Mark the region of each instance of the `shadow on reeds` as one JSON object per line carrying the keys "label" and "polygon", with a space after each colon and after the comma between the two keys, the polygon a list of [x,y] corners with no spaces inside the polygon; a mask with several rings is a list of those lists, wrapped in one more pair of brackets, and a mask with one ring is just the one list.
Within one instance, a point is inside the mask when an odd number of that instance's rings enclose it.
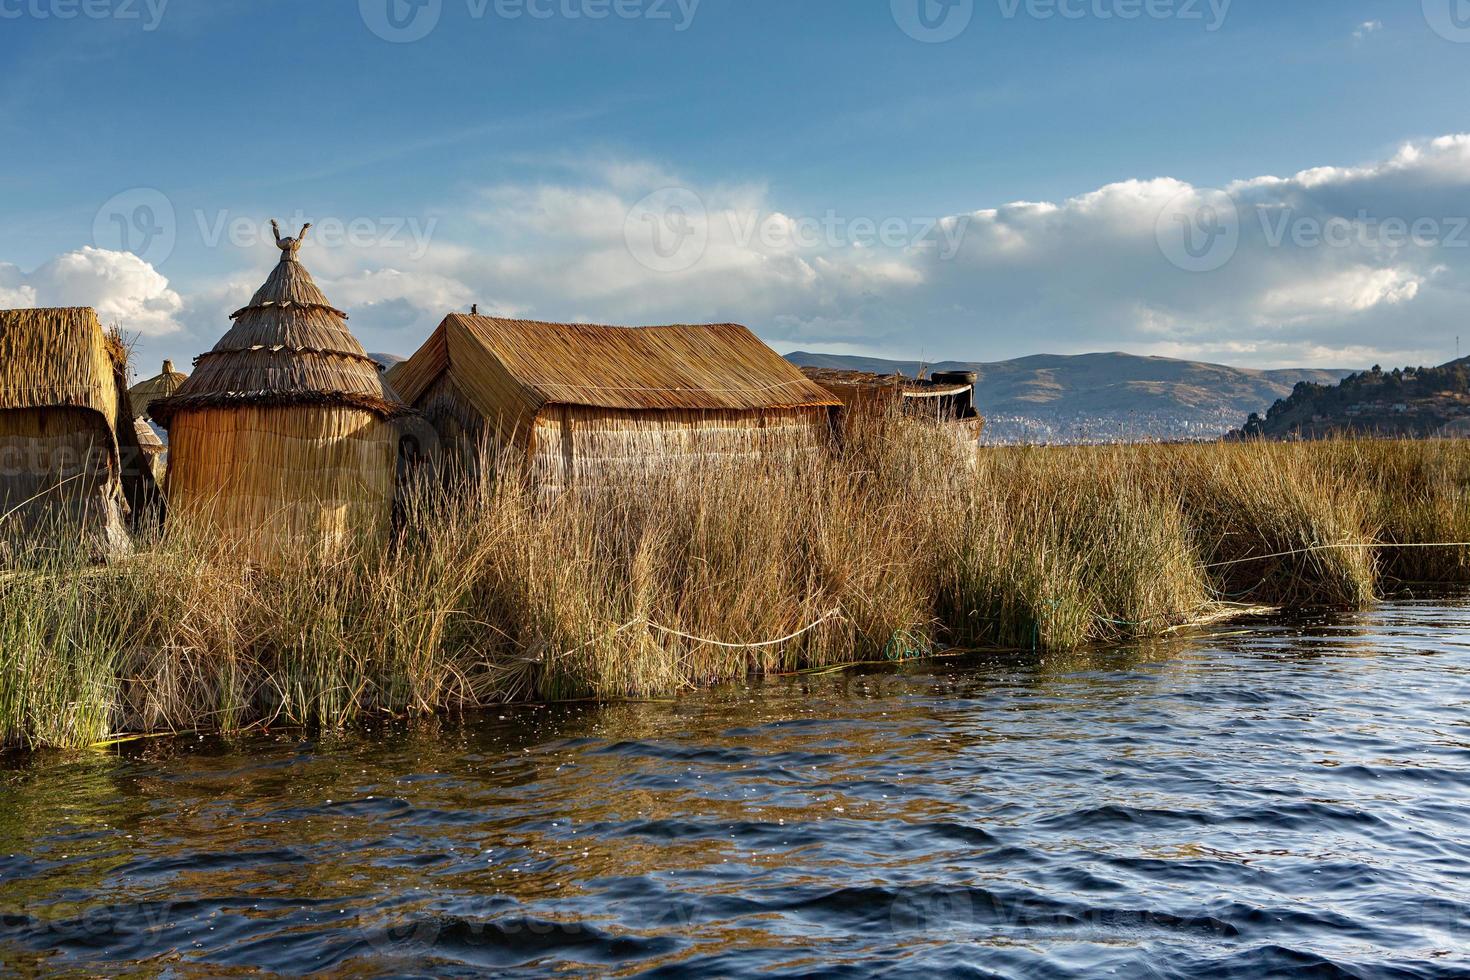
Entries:
{"label": "shadow on reeds", "polygon": [[1470,449],[1454,443],[1345,443],[968,450],[938,428],[890,418],[847,430],[840,453],[763,461],[709,461],[619,484],[548,496],[504,462],[452,495],[420,486],[408,492],[391,547],[358,547],[336,557],[284,550],[276,564],[247,566],[219,542],[179,527],[139,542],[135,556],[101,567],[83,555],[34,548],[0,577],[0,744],[85,747],[115,733],[349,725],[368,715],[408,716],[502,702],[656,697],[738,676],[916,656],[950,644],[1064,651],[1147,636],[1196,621],[1225,602],[1358,607],[1372,601],[1381,574],[1449,582],[1470,581],[1466,550],[1379,551],[1372,544],[1466,540]]}

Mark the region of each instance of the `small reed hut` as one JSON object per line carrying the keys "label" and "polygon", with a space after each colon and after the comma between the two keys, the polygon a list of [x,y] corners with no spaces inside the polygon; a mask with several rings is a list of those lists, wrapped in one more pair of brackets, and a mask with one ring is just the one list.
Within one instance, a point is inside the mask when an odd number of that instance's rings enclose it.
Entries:
{"label": "small reed hut", "polygon": [[134,427],[137,439],[142,455],[142,459],[157,484],[161,486],[166,476],[167,454],[167,447],[149,422],[144,417],[139,417],[134,420]]}
{"label": "small reed hut", "polygon": [[674,459],[750,456],[773,452],[808,451],[826,442],[838,400],[811,382],[741,325],[626,327],[550,323],[456,314],[448,316],[415,355],[391,370],[388,379],[409,404],[420,410],[438,433],[447,465],[474,474],[483,449],[524,455],[534,478],[546,487],[563,487],[621,472],[639,472]]}
{"label": "small reed hut", "polygon": [[167,444],[160,438],[159,430],[154,427],[147,410],[152,403],[172,397],[187,378],[186,374],[176,371],[172,360],[164,359],[160,374],[134,384],[129,390],[129,397],[137,418],[135,426],[141,447],[160,486],[164,483],[167,466]]}
{"label": "small reed hut", "polygon": [[0,310],[0,542],[15,543],[26,537],[78,529],[106,552],[117,553],[128,549],[125,515],[141,512],[157,491],[138,444],[126,387],[126,352],[118,335],[105,333],[94,310],[87,308]]}
{"label": "small reed hut", "polygon": [[135,412],[141,418],[152,419],[147,410],[152,403],[171,398],[187,379],[187,375],[177,371],[172,360],[164,359],[161,372],[157,375],[134,384],[129,390],[129,396]]}
{"label": "small reed hut", "polygon": [[881,413],[896,409],[906,416],[932,420],[948,425],[964,438],[978,439],[985,423],[974,405],[974,390],[978,375],[970,372],[937,372],[927,378],[914,379],[899,375],[889,375],[837,369],[808,367],[801,370],[805,376],[841,400],[845,418],[865,413]]}
{"label": "small reed hut", "polygon": [[346,327],[347,315],[330,304],[297,256],[310,224],[296,238],[283,238],[272,221],[281,257],[275,269],[247,306],[231,315],[233,326],[210,352],[197,358],[194,372],[169,399],[153,403],[149,411],[169,432],[170,461],[166,485],[171,520],[208,529],[255,562],[268,562],[284,549],[308,549],[328,555],[355,541],[385,534],[390,527],[397,457],[397,434],[391,421],[405,410],[400,399],[382,380],[380,369]]}

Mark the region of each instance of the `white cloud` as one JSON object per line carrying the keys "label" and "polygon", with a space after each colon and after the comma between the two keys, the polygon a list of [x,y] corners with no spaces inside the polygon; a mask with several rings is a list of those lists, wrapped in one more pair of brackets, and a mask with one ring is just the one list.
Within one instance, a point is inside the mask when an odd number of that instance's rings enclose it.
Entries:
{"label": "white cloud", "polygon": [[[748,323],[779,347],[839,348],[900,355],[992,359],[1046,350],[1149,349],[1231,358],[1251,365],[1431,361],[1453,350],[1454,321],[1470,287],[1470,229],[1451,242],[1470,187],[1470,135],[1406,144],[1383,159],[1356,167],[1324,165],[1292,175],[1245,178],[1224,188],[1239,212],[1239,247],[1215,272],[1189,273],[1169,263],[1158,237],[1161,216],[1181,201],[1207,200],[1206,190],[1169,177],[1120,181],[1059,202],[1014,202],[949,217],[923,241],[877,241],[871,230],[893,219],[915,235],[933,222],[919,216],[843,214],[774,200],[761,184],[704,185],[649,164],[606,164],[579,183],[495,186],[482,192],[473,208],[475,226],[451,243],[439,235],[418,264],[393,263],[389,279],[341,277],[341,302],[388,302],[374,290],[391,287],[429,321],[472,300],[485,309],[543,318],[625,323],[732,320]],[[674,184],[699,204],[690,224],[706,241],[697,261],[666,273],[639,264],[625,239],[629,215],[644,196]],[[1421,219],[1433,221],[1438,242],[1400,241],[1384,230]],[[1311,240],[1312,229],[1350,230],[1344,245]],[[409,331],[381,341],[407,353],[418,339]],[[371,320],[367,308],[353,322],[360,330]],[[947,259],[946,239],[959,245]]]}
{"label": "white cloud", "polygon": [[106,325],[117,324],[127,333],[153,337],[174,333],[182,328],[178,318],[184,308],[184,301],[164,277],[142,259],[130,253],[87,247],[55,257],[27,275],[12,265],[0,265],[0,306],[13,308],[91,306]]}
{"label": "white cloud", "polygon": [[[1470,134],[1407,143],[1367,164],[1344,166],[1328,162],[1292,175],[1245,177],[1223,188],[1239,217],[1235,250],[1209,272],[1189,272],[1171,263],[1159,236],[1177,207],[1212,201],[1210,191],[1167,176],[1120,181],[1059,201],[978,202],[971,213],[944,216],[844,213],[821,202],[778,200],[760,183],[726,184],[691,181],[658,164],[614,161],[583,168],[562,181],[494,186],[443,209],[457,218],[440,225],[420,255],[401,249],[309,246],[302,257],[368,349],[410,354],[445,313],[478,302],[483,310],[546,319],[622,323],[739,321],[750,325],[776,346],[984,360],[1048,351],[1126,350],[1229,361],[1254,366],[1428,363],[1449,359],[1470,292]],[[637,259],[628,239],[630,215],[649,194],[671,186],[683,187],[693,210],[685,216],[703,248],[664,272]],[[211,346],[268,271],[271,249],[262,249],[257,266],[191,292],[184,312],[195,353]],[[22,276],[0,265],[0,297],[30,289],[47,302],[60,271]],[[171,289],[136,270],[136,291],[166,310]],[[107,278],[84,262],[73,278],[112,288]],[[890,223],[903,233],[884,239],[880,231]]]}
{"label": "white cloud", "polygon": [[1354,32],[1353,36],[1356,41],[1361,42],[1371,34],[1379,32],[1383,30],[1383,25],[1381,21],[1377,20],[1370,20],[1360,24]]}

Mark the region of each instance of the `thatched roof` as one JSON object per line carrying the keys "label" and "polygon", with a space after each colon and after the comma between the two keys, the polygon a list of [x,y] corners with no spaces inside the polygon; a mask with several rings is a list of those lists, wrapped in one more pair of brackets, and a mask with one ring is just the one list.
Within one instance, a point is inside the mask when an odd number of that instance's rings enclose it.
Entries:
{"label": "thatched roof", "polygon": [[119,390],[125,371],[126,353],[117,337],[104,332],[94,310],[87,308],[0,310],[0,409],[74,407],[93,410],[103,416],[109,428],[115,428],[118,416]]}
{"label": "thatched roof", "polygon": [[163,360],[161,373],[155,376],[138,382],[129,389],[129,396],[134,412],[141,416],[146,415],[148,406],[155,401],[172,397],[189,377],[175,370],[173,360]]}
{"label": "thatched roof", "polygon": [[533,416],[547,405],[566,405],[635,410],[763,410],[840,405],[839,401],[809,380],[743,326],[732,324],[697,326],[621,327],[550,323],[457,314],[448,316],[414,357],[393,369],[389,378],[411,405],[451,366],[455,383],[488,417],[500,413]]}
{"label": "thatched roof", "polygon": [[141,449],[147,454],[160,454],[166,451],[166,446],[152,427],[144,418],[134,418],[134,428],[137,440]]}
{"label": "thatched roof", "polygon": [[196,359],[196,369],[171,398],[150,404],[149,414],[165,425],[180,410],[237,405],[333,404],[362,408],[389,418],[405,410],[400,398],[384,381],[378,368],[346,326],[347,315],[331,305],[297,257],[309,223],[296,238],[283,238],[272,221],[282,258],[248,305],[232,314],[233,326],[210,352]]}
{"label": "thatched roof", "polygon": [[832,368],[805,367],[800,370],[809,379],[822,386],[874,389],[898,388],[907,397],[934,397],[964,393],[974,387],[973,381],[945,380],[953,376],[944,375],[931,379],[914,379],[898,374],[883,374]]}

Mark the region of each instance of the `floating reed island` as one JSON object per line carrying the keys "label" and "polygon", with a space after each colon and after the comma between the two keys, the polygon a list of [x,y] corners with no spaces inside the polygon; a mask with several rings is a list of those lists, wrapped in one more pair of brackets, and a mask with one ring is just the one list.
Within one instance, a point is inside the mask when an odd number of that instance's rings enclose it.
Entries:
{"label": "floating reed island", "polygon": [[[77,480],[44,452],[4,475],[6,567],[0,574],[0,745],[78,747],[136,734],[350,724],[366,715],[425,714],[508,702],[658,697],[732,678],[912,657],[951,647],[1059,650],[1152,636],[1251,605],[1362,607],[1393,582],[1470,583],[1470,532],[1470,447],[1460,441],[977,449],[972,378],[896,379],[803,375],[737,325],[613,328],[449,315],[411,360],[381,374],[299,261],[303,234],[281,239],[278,266],[187,380],[165,367],[162,393],[141,410],[167,429],[171,450],[162,502],[147,465],[127,466],[127,448],[150,454],[122,379],[123,347],[85,310],[0,314],[0,448],[102,447]],[[90,543],[131,539],[126,558]]]}

